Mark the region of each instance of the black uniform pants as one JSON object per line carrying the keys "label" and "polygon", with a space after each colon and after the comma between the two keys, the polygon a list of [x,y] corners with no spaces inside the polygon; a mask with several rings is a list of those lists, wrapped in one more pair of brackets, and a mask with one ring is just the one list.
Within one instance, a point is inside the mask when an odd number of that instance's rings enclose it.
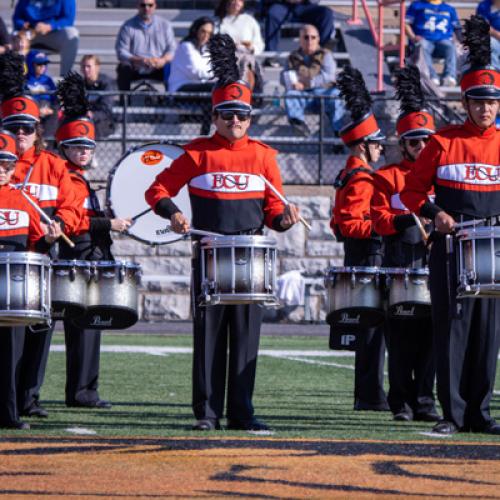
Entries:
{"label": "black uniform pants", "polygon": [[434,328],[437,377],[437,394],[443,410],[444,419],[452,422],[460,428],[482,430],[492,419],[490,412],[490,402],[494,385],[500,337],[500,301],[495,299],[464,299],[459,301],[461,308],[460,314],[455,314],[450,306],[447,281],[445,245],[444,238],[439,238],[433,245],[430,257],[430,287]]}
{"label": "black uniform pants", "polygon": [[25,334],[25,326],[19,327],[0,327],[0,425],[7,425],[17,423],[19,419],[17,386],[20,373],[20,363],[23,350]]}
{"label": "black uniform pants", "polygon": [[101,337],[101,332],[97,330],[85,330],[77,327],[70,321],[64,321],[64,327],[66,350],[66,377],[65,398],[66,404],[83,403],[91,403],[99,400],[98,387],[99,366]]}
{"label": "black uniform pants", "polygon": [[388,371],[389,383],[388,401],[391,411],[395,414],[405,411],[411,415],[435,412],[435,404],[433,392],[435,373],[435,367],[433,347],[432,322],[431,318],[419,320],[389,318],[387,328]]}

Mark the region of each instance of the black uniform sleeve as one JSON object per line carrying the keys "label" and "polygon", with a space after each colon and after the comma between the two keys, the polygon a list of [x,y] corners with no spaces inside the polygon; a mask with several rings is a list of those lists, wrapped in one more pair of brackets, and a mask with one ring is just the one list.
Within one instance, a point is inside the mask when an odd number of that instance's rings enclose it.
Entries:
{"label": "black uniform sleeve", "polygon": [[177,206],[170,198],[166,197],[159,200],[155,206],[154,210],[156,214],[166,219],[170,219],[172,215],[176,213],[181,211]]}
{"label": "black uniform sleeve", "polygon": [[437,205],[429,201],[426,201],[422,206],[420,210],[420,214],[424,217],[433,220],[437,214],[438,213],[444,209],[441,208]]}
{"label": "black uniform sleeve", "polygon": [[401,232],[410,227],[416,224],[414,217],[410,214],[405,214],[401,215],[396,215],[393,220],[393,224],[396,231]]}
{"label": "black uniform sleeve", "polygon": [[93,235],[97,235],[105,233],[109,233],[111,230],[111,220],[106,217],[90,217],[89,232]]}

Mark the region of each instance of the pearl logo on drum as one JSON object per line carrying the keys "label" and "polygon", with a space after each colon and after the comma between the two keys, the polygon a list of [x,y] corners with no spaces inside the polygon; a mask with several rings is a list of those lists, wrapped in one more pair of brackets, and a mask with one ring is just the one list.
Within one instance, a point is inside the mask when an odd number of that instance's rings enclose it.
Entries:
{"label": "pearl logo on drum", "polygon": [[93,326],[100,326],[98,327],[105,326],[112,326],[113,320],[112,316],[109,320],[104,320],[98,315],[94,316],[93,316],[91,324]]}
{"label": "pearl logo on drum", "polygon": [[399,305],[395,307],[394,316],[399,316],[403,317],[414,316],[415,314],[415,307],[413,306],[408,309],[405,309],[403,305]]}
{"label": "pearl logo on drum", "polygon": [[141,158],[141,162],[145,165],[151,166],[159,164],[162,160],[163,160],[164,156],[160,151],[156,150],[147,150],[142,154]]}
{"label": "pearl logo on drum", "polygon": [[354,316],[355,317],[350,317],[349,313],[343,312],[340,316],[338,323],[343,324],[360,324],[360,315]]}

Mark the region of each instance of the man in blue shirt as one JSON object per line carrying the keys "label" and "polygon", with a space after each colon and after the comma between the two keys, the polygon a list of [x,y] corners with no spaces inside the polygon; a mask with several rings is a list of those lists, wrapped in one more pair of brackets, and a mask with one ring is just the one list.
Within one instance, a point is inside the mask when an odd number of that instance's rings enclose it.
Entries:
{"label": "man in blue shirt", "polygon": [[76,9],[76,0],[18,0],[13,15],[13,26],[16,31],[25,30],[31,34],[32,45],[39,45],[59,52],[61,56],[60,74],[63,76],[71,70],[77,54],[79,41],[79,34],[74,25]]}
{"label": "man in blue shirt", "polygon": [[406,33],[410,41],[421,46],[423,50],[423,55],[429,69],[429,77],[438,86],[441,82],[433,65],[432,57],[445,58],[445,63],[442,78],[443,86],[456,86],[456,53],[453,41],[453,33],[460,30],[460,23],[455,8],[439,0],[416,0],[411,3],[406,15]]}
{"label": "man in blue shirt", "polygon": [[491,46],[491,63],[498,69],[500,69],[500,0],[483,0],[478,5],[476,13],[486,19],[490,23]]}

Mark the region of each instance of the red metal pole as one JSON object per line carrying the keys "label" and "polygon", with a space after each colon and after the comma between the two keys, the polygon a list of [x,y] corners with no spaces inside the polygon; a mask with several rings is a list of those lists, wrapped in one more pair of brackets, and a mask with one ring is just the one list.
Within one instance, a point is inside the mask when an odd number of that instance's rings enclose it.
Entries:
{"label": "red metal pole", "polygon": [[367,4],[366,0],[361,0],[362,4],[368,24],[376,45],[378,45],[378,35],[374,25],[372,17]]}
{"label": "red metal pole", "polygon": [[402,69],[405,65],[405,59],[406,37],[405,27],[406,7],[405,0],[400,0],[400,32],[399,65]]}
{"label": "red metal pole", "polygon": [[377,91],[383,91],[384,86],[383,83],[383,69],[384,47],[384,32],[383,21],[384,11],[383,5],[381,1],[379,1],[378,6],[378,34],[377,53],[378,57],[377,66],[378,75],[377,82]]}
{"label": "red metal pole", "polygon": [[353,0],[352,9],[352,18],[347,21],[347,24],[354,25],[358,25],[362,24],[362,20],[359,18],[358,9],[358,4],[357,0]]}

